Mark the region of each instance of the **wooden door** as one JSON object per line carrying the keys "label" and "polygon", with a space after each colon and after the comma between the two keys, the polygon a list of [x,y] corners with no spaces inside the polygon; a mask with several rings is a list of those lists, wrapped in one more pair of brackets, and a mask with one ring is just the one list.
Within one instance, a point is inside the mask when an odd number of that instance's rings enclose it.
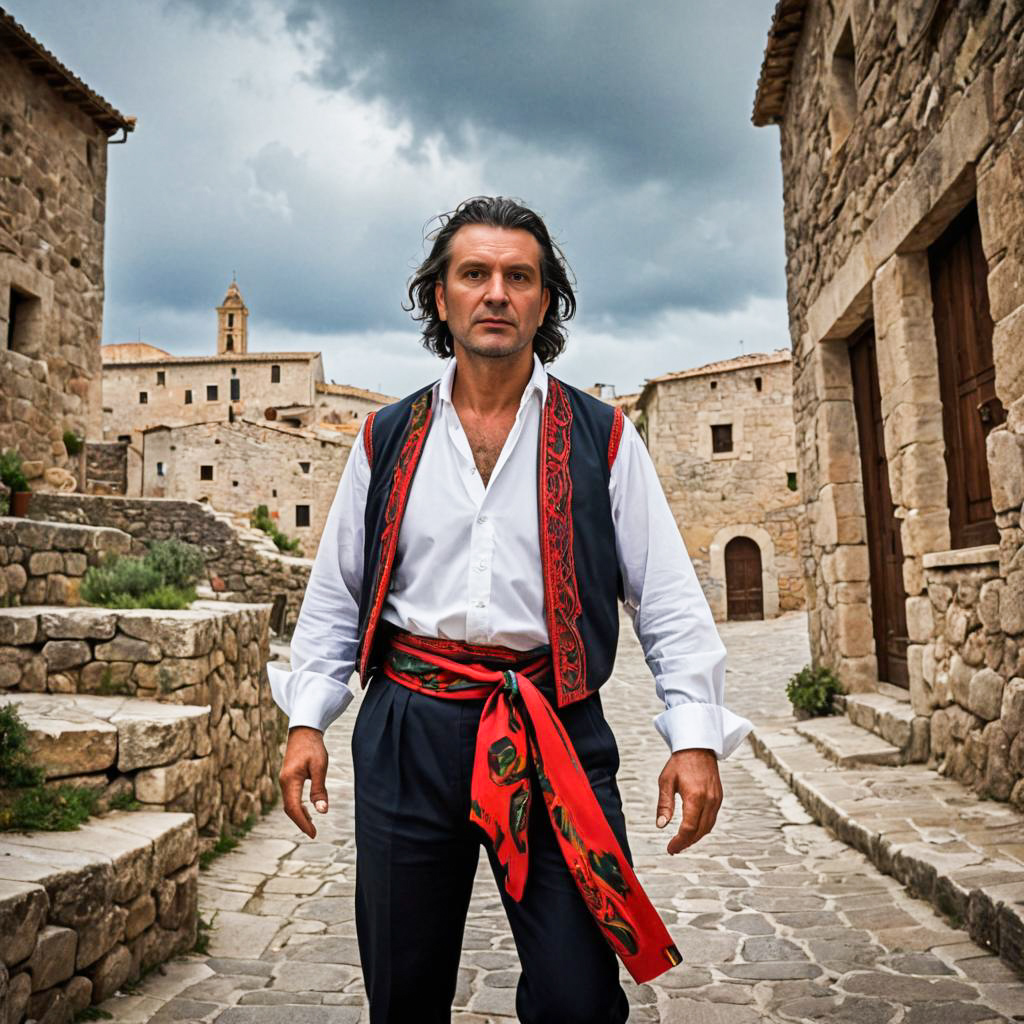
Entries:
{"label": "wooden door", "polygon": [[869,324],[851,339],[849,353],[861,464],[870,574],[870,588],[874,636],[879,679],[908,688],[906,602],[902,571],[903,556],[899,520],[895,515],[889,484],[888,466],[885,452],[873,324]]}
{"label": "wooden door", "polygon": [[951,224],[929,251],[934,321],[938,354],[940,391],[942,399],[952,546],[958,548],[999,542],[992,503],[985,442],[988,432],[1006,418],[995,392],[992,341],[993,328],[987,292],[987,266],[982,247],[976,204],[972,202]]}
{"label": "wooden door", "polygon": [[729,541],[725,549],[726,584],[727,590],[727,616],[729,620],[764,619],[762,580],[762,570],[760,550],[756,542],[747,537],[739,536]]}

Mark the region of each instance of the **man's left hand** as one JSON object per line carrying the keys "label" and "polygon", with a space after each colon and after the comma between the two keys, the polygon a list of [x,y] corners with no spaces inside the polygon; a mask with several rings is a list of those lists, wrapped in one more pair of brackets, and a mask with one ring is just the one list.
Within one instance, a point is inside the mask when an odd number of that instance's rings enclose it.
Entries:
{"label": "man's left hand", "polygon": [[668,854],[675,854],[696,842],[713,829],[724,796],[715,752],[707,748],[691,748],[672,753],[659,777],[659,796],[657,814],[657,827],[664,828],[673,818],[677,792],[681,797],[683,804],[682,820],[677,833],[670,841],[667,848]]}

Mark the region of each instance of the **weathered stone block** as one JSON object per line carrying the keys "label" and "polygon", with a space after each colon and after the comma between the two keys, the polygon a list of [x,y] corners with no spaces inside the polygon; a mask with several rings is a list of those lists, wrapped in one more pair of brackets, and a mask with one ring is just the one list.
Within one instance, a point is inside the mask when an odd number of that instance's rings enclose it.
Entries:
{"label": "weathered stone block", "polygon": [[20,646],[33,643],[36,639],[38,628],[38,616],[28,609],[20,608],[0,609],[0,644],[6,644]]}
{"label": "weathered stone block", "polygon": [[1024,435],[1015,434],[1005,429],[996,429],[989,434],[986,441],[993,507],[996,513],[1019,510],[1024,500]]}
{"label": "weathered stone block", "polygon": [[1024,569],[1011,571],[1007,576],[1006,586],[1000,597],[1000,623],[1003,631],[1012,635],[1024,632]]}
{"label": "weathered stone block", "polygon": [[89,973],[93,988],[93,1001],[101,1002],[111,997],[129,978],[132,966],[132,956],[125,945],[117,945],[99,960]]}
{"label": "weathered stone block", "polygon": [[0,963],[12,967],[27,958],[35,948],[38,932],[45,921],[49,902],[45,891],[41,886],[30,883],[0,879]]}
{"label": "weathered stone block", "polygon": [[149,700],[124,702],[123,709],[109,720],[118,728],[118,770],[124,772],[153,766],[166,765],[190,756],[195,752],[197,734],[206,734],[208,730],[208,709],[161,704]]}
{"label": "weathered stone block", "polygon": [[71,977],[74,972],[78,935],[73,929],[47,925],[40,929],[34,950],[26,965],[32,979],[32,991],[36,992],[49,988]]}
{"label": "weathered stone block", "polygon": [[926,596],[909,597],[906,601],[906,611],[908,635],[911,642],[923,644],[932,638],[934,627],[934,619],[931,601]]}
{"label": "weathered stone block", "polygon": [[117,612],[98,608],[83,607],[68,611],[49,611],[40,613],[41,633],[49,639],[107,639],[113,636],[116,630]]}
{"label": "weathered stone block", "polygon": [[42,647],[42,655],[46,661],[49,672],[59,672],[82,665],[91,660],[91,654],[88,643],[81,640],[50,640]]}
{"label": "weathered stone block", "polygon": [[159,646],[143,640],[139,640],[128,636],[119,635],[105,643],[96,644],[93,655],[99,660],[112,661],[157,662],[162,658]]}
{"label": "weathered stone block", "polygon": [[138,896],[127,908],[127,915],[124,926],[124,937],[126,941],[133,939],[140,934],[156,920],[156,904],[152,895],[147,892]]}

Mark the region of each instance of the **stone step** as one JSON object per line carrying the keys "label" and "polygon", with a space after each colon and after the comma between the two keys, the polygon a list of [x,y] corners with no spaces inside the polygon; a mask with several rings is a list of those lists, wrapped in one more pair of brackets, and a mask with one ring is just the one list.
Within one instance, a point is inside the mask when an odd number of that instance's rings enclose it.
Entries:
{"label": "stone step", "polygon": [[198,842],[193,814],[121,811],[94,818],[70,832],[0,833],[0,1006],[6,1024],[18,1024],[26,1019],[63,1021],[112,996],[118,988],[159,963],[194,947],[197,932]]}
{"label": "stone step", "polygon": [[896,765],[904,763],[902,751],[877,735],[862,728],[842,715],[803,720],[793,727],[797,733],[809,741],[832,762],[842,767],[849,767],[861,764],[884,765]]}
{"label": "stone step", "polygon": [[170,764],[209,753],[209,706],[178,705],[130,697],[64,694],[9,693],[0,697],[0,706],[14,704],[27,728],[34,761],[43,768],[46,778],[51,779],[115,771],[122,774]]}
{"label": "stone step", "polygon": [[813,818],[842,841],[864,853],[881,871],[898,879],[913,896],[927,900],[956,927],[966,928],[972,940],[996,953],[1014,969],[1024,973],[1024,815],[1005,803],[983,799],[954,780],[942,777],[922,764],[838,766],[788,722],[757,725],[750,736],[754,752],[783,778]]}
{"label": "stone step", "polygon": [[912,707],[907,692],[885,683],[879,683],[879,692],[871,693],[848,694],[845,698],[846,715],[852,723],[875,734],[902,751],[902,762],[927,762],[929,753],[930,722],[928,717],[917,715]]}

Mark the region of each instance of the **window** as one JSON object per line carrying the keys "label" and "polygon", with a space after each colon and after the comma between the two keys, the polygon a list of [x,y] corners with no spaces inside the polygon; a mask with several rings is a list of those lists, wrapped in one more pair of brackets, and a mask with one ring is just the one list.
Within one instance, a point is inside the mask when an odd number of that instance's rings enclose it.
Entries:
{"label": "window", "polygon": [[712,449],[713,453],[722,453],[733,451],[732,434],[732,424],[712,425]]}
{"label": "window", "polygon": [[226,337],[226,350],[233,350],[233,336],[229,333]]}
{"label": "window", "polygon": [[33,347],[34,336],[42,326],[42,309],[40,299],[13,287],[9,291],[9,301],[6,346],[9,350],[29,353]]}
{"label": "window", "polygon": [[238,487],[238,482],[237,480],[233,480],[232,482],[232,486],[234,487]]}
{"label": "window", "polygon": [[206,481],[213,481],[213,465],[200,465],[200,479]]}
{"label": "window", "polygon": [[296,505],[295,510],[295,523],[296,527],[308,527],[310,524],[310,509],[308,505]]}
{"label": "window", "polygon": [[847,20],[833,51],[829,89],[830,97],[829,125],[833,154],[841,147],[850,133],[857,114],[856,58],[851,21]]}
{"label": "window", "polygon": [[306,461],[300,461],[299,465],[301,470],[304,474],[308,474],[310,470],[310,462]]}
{"label": "window", "polygon": [[162,461],[158,461],[156,465],[156,472],[157,476],[163,477],[165,474],[165,465]]}
{"label": "window", "polygon": [[206,390],[206,395],[207,401],[216,401],[218,397],[218,385],[207,385]]}
{"label": "window", "polygon": [[795,492],[797,489],[797,475],[795,471],[789,471],[787,474],[787,486],[789,490]]}
{"label": "window", "polygon": [[272,491],[272,497],[277,497],[277,491],[278,490],[274,489]]}
{"label": "window", "polygon": [[191,389],[186,389],[185,394],[184,400],[184,404],[192,404],[193,400],[193,394]]}
{"label": "window", "polygon": [[717,381],[711,381],[710,384],[710,389],[714,391],[717,387]]}
{"label": "window", "polygon": [[165,371],[159,369],[156,373],[156,382],[159,387],[165,385]]}
{"label": "window", "polygon": [[271,365],[271,383],[279,383],[281,380],[280,365]]}
{"label": "window", "polygon": [[117,440],[121,443],[131,443],[131,435],[119,435]]}
{"label": "window", "polygon": [[234,327],[234,321],[235,317],[234,313],[228,313],[227,318],[227,325],[230,329]]}
{"label": "window", "polygon": [[148,393],[142,390],[139,394],[139,404],[148,404]]}
{"label": "window", "polygon": [[230,381],[230,396],[232,401],[236,401],[240,399],[240,379],[234,376]]}
{"label": "window", "polygon": [[757,392],[762,392],[762,378],[758,375],[754,380],[755,387]]}

